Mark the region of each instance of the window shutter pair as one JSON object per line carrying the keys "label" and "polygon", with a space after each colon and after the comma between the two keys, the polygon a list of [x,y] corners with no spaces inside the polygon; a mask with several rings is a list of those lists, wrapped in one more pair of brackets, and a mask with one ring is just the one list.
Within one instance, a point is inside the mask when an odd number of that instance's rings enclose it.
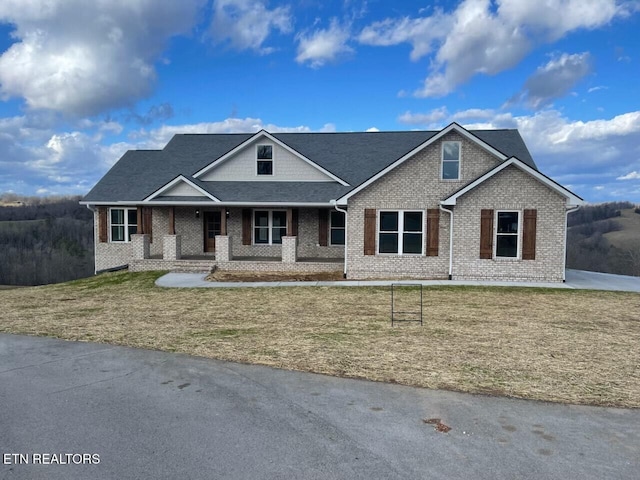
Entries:
{"label": "window shutter pair", "polygon": [[[522,260],[535,260],[536,240],[537,209],[525,209],[523,214],[522,239]],[[493,243],[494,233],[493,229],[494,209],[481,209],[480,240],[480,259],[491,259],[493,256]]]}
{"label": "window shutter pair", "polygon": [[[440,213],[439,209],[428,209],[426,222],[426,256],[438,256],[439,248],[439,223]],[[365,209],[364,224],[364,255],[375,255],[376,251],[376,227],[377,217],[375,209]]]}

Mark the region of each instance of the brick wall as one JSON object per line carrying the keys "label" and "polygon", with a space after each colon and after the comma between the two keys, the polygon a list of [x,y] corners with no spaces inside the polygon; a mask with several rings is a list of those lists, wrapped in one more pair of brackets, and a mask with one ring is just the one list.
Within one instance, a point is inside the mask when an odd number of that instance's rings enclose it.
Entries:
{"label": "brick wall", "polygon": [[448,278],[449,252],[449,215],[441,211],[439,226],[439,251],[437,256],[364,255],[364,210],[368,208],[381,209],[414,209],[423,210],[425,222],[427,209],[438,208],[439,201],[498,164],[498,159],[454,131],[443,137],[443,141],[461,141],[460,181],[440,181],[441,155],[441,141],[429,146],[377,181],[350,199],[348,208],[349,218],[347,273],[348,278],[358,279],[375,278]]}
{"label": "brick wall", "polygon": [[[565,199],[561,196],[514,166],[510,166],[457,200],[454,216],[454,255],[453,278],[478,280],[489,279],[498,280],[563,281],[563,268],[565,237],[564,227],[565,217]],[[536,260],[496,259],[479,259],[480,225],[481,209],[517,210],[521,212],[525,209],[537,209],[536,245]]]}
{"label": "brick wall", "polygon": [[[564,223],[564,198],[515,167],[510,167],[460,199],[454,209],[454,254],[453,279],[535,280],[561,281],[563,273]],[[498,164],[499,160],[453,131],[444,137],[442,141],[462,141],[461,181],[440,181],[441,143],[437,141],[349,200],[349,238],[347,266],[347,276],[354,279],[375,278],[447,278],[449,265],[449,234],[450,216],[444,212],[440,213],[439,254],[435,256],[364,255],[364,210],[368,208],[379,209],[414,209],[425,210],[438,207],[440,201]],[[537,208],[538,214],[536,260],[519,261],[507,260],[479,260],[480,212],[481,208],[512,209]]]}

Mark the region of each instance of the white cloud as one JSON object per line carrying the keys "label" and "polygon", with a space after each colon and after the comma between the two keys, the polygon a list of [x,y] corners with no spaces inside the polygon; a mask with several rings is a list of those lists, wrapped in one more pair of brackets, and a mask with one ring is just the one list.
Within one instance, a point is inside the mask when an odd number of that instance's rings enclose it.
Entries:
{"label": "white cloud", "polygon": [[318,29],[312,32],[298,34],[296,38],[298,42],[296,61],[301,64],[307,63],[311,68],[319,68],[329,63],[337,61],[341,57],[351,53],[353,50],[347,43],[350,37],[350,30],[349,26],[341,25],[336,18],[332,19],[328,29]]}
{"label": "white cloud", "polygon": [[187,32],[192,28],[197,11],[204,0],[187,0],[180,2],[169,0],[131,0],[124,2],[87,2],[83,0],[3,0],[0,4],[0,22],[9,23],[14,27],[13,37],[18,40],[0,56],[0,93],[4,99],[15,97],[23,97],[28,108],[51,110],[74,116],[92,115],[107,109],[126,105],[151,93],[156,76],[154,62],[160,60],[161,53],[168,39],[172,36]]}
{"label": "white cloud", "polygon": [[547,0],[543,2],[533,2],[529,0],[464,0],[453,11],[447,12],[436,10],[432,15],[413,18],[388,19],[374,23],[363,29],[358,38],[362,44],[386,46],[408,43],[412,45],[411,60],[416,60],[435,51],[424,85],[413,93],[419,97],[436,97],[449,94],[476,74],[493,75],[517,65],[535,45],[554,41],[575,30],[600,28],[615,18],[628,16],[636,10],[632,2],[618,2],[614,0]]}
{"label": "white cloud", "polygon": [[554,57],[546,64],[538,68],[535,73],[527,79],[521,91],[507,103],[525,102],[531,108],[536,109],[549,103],[553,100],[565,95],[583,78],[591,72],[591,55],[587,52],[570,55],[566,53]]}
{"label": "white cloud", "polygon": [[379,132],[380,130],[376,127],[371,127],[367,129],[366,128],[366,132],[372,133],[373,132]]}
{"label": "white cloud", "polygon": [[407,111],[397,118],[400,123],[412,125],[428,125],[436,123],[450,116],[446,107],[442,106],[427,113],[414,113]]}
{"label": "white cloud", "polygon": [[285,34],[292,32],[292,20],[289,7],[279,7],[269,10],[266,5],[267,1],[241,0],[214,0],[214,14],[211,26],[211,35],[216,43],[229,42],[230,46],[239,50],[247,49],[256,51],[262,54],[272,53],[273,48],[263,46],[269,35],[275,30]]}
{"label": "white cloud", "polygon": [[592,93],[597,91],[602,90],[608,89],[608,87],[602,86],[596,86],[588,89],[588,93]]}
{"label": "white cloud", "polygon": [[636,171],[633,171],[625,175],[617,177],[616,180],[640,180],[640,172]]}

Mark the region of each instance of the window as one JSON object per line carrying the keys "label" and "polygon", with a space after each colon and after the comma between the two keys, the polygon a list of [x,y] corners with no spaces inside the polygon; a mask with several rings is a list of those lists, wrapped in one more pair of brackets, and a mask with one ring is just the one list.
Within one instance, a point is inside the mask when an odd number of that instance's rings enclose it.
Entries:
{"label": "window", "polygon": [[519,246],[519,212],[515,211],[498,211],[496,221],[496,246],[495,254],[496,258],[501,257],[506,257],[517,258]]}
{"label": "window", "polygon": [[273,147],[270,145],[257,145],[257,175],[273,175]]}
{"label": "window", "polygon": [[442,142],[442,164],[441,171],[443,180],[458,180],[460,177],[460,155],[461,143],[456,141]]}
{"label": "window", "polygon": [[331,211],[330,216],[330,245],[345,245],[345,215],[343,212],[335,211]]}
{"label": "window", "polygon": [[131,242],[131,234],[136,234],[137,230],[137,210],[134,208],[114,208],[110,210],[110,242]]}
{"label": "window", "polygon": [[282,244],[282,236],[286,236],[286,211],[282,210],[256,210],[254,213],[254,244]]}
{"label": "window", "polygon": [[423,230],[424,224],[422,211],[380,211],[379,216],[379,224],[378,253],[395,254],[423,254]]}

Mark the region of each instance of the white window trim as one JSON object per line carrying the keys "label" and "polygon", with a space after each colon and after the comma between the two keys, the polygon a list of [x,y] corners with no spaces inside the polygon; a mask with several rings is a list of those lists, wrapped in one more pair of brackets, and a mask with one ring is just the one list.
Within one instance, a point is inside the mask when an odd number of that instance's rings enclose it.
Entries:
{"label": "white window trim", "polygon": [[[252,245],[263,246],[270,245],[281,246],[281,243],[273,243],[273,212],[285,212],[285,217],[287,210],[285,209],[254,209],[252,217]],[[256,243],[255,238],[255,228],[268,228],[269,243]],[[258,211],[264,211],[268,212],[268,227],[260,227],[256,226],[255,220],[256,212]],[[287,231],[288,227],[287,221],[289,219],[285,218],[285,225],[284,227]],[[286,230],[285,235],[286,237]]]}
{"label": "white window trim", "polygon": [[[443,141],[441,145],[441,152],[440,175],[440,180],[446,182],[456,182],[461,180],[462,176],[462,141]],[[458,144],[459,159],[457,160],[458,164],[458,178],[452,179],[447,179],[443,178],[445,160],[444,159],[444,150],[445,144],[449,143],[453,143]],[[452,160],[445,161],[449,163],[455,162]]]}
{"label": "white window trim", "polygon": [[341,229],[345,231],[345,243],[341,244],[336,244],[332,243],[331,238],[332,238],[331,234],[332,228],[333,230],[332,223],[332,214],[337,211],[330,211],[329,214],[329,232],[328,230],[329,240],[328,244],[329,246],[340,247],[345,247],[346,243],[346,214],[345,214],[341,212],[337,212],[337,213],[341,213],[345,218],[345,226],[343,227],[335,227],[337,229]]}
{"label": "white window trim", "polygon": [[[383,256],[411,256],[415,257],[420,256],[425,256],[425,211],[418,209],[408,209],[404,210],[398,209],[381,209],[377,211],[376,230],[376,254]],[[380,214],[383,212],[398,212],[398,231],[396,232],[398,235],[398,252],[394,253],[380,252]],[[403,253],[403,233],[419,233],[417,232],[404,232],[404,213],[422,213],[421,230],[422,239],[421,244],[421,253]],[[390,231],[386,231],[382,233],[395,233]]]}
{"label": "white window trim", "polygon": [[[128,222],[128,211],[136,211],[136,219],[137,217],[137,208],[123,207],[110,207],[108,213],[108,239],[109,243],[114,243],[118,244],[125,243],[130,243],[130,240],[127,239],[129,235],[128,234],[129,223]],[[124,222],[124,240],[112,240],[112,217],[111,212],[114,210],[123,210]],[[136,228],[137,226],[137,219],[136,221]],[[115,225],[120,225],[119,223]]]}
{"label": "white window trim", "polygon": [[[522,231],[523,214],[521,210],[513,209],[504,209],[500,210],[496,210],[494,215],[493,250],[493,259],[501,261],[515,261],[521,259]],[[497,256],[497,247],[498,225],[498,219],[499,213],[518,213],[518,231],[516,234],[502,233],[499,235],[517,235],[517,253],[516,257]]]}
{"label": "white window trim", "polygon": [[[255,173],[256,177],[273,177],[275,174],[275,146],[271,144],[267,143],[257,143],[255,149],[256,168]],[[271,146],[272,156],[271,160],[272,168],[272,174],[258,174],[258,162],[263,161],[269,161],[265,159],[258,159],[258,149],[262,146]]]}

